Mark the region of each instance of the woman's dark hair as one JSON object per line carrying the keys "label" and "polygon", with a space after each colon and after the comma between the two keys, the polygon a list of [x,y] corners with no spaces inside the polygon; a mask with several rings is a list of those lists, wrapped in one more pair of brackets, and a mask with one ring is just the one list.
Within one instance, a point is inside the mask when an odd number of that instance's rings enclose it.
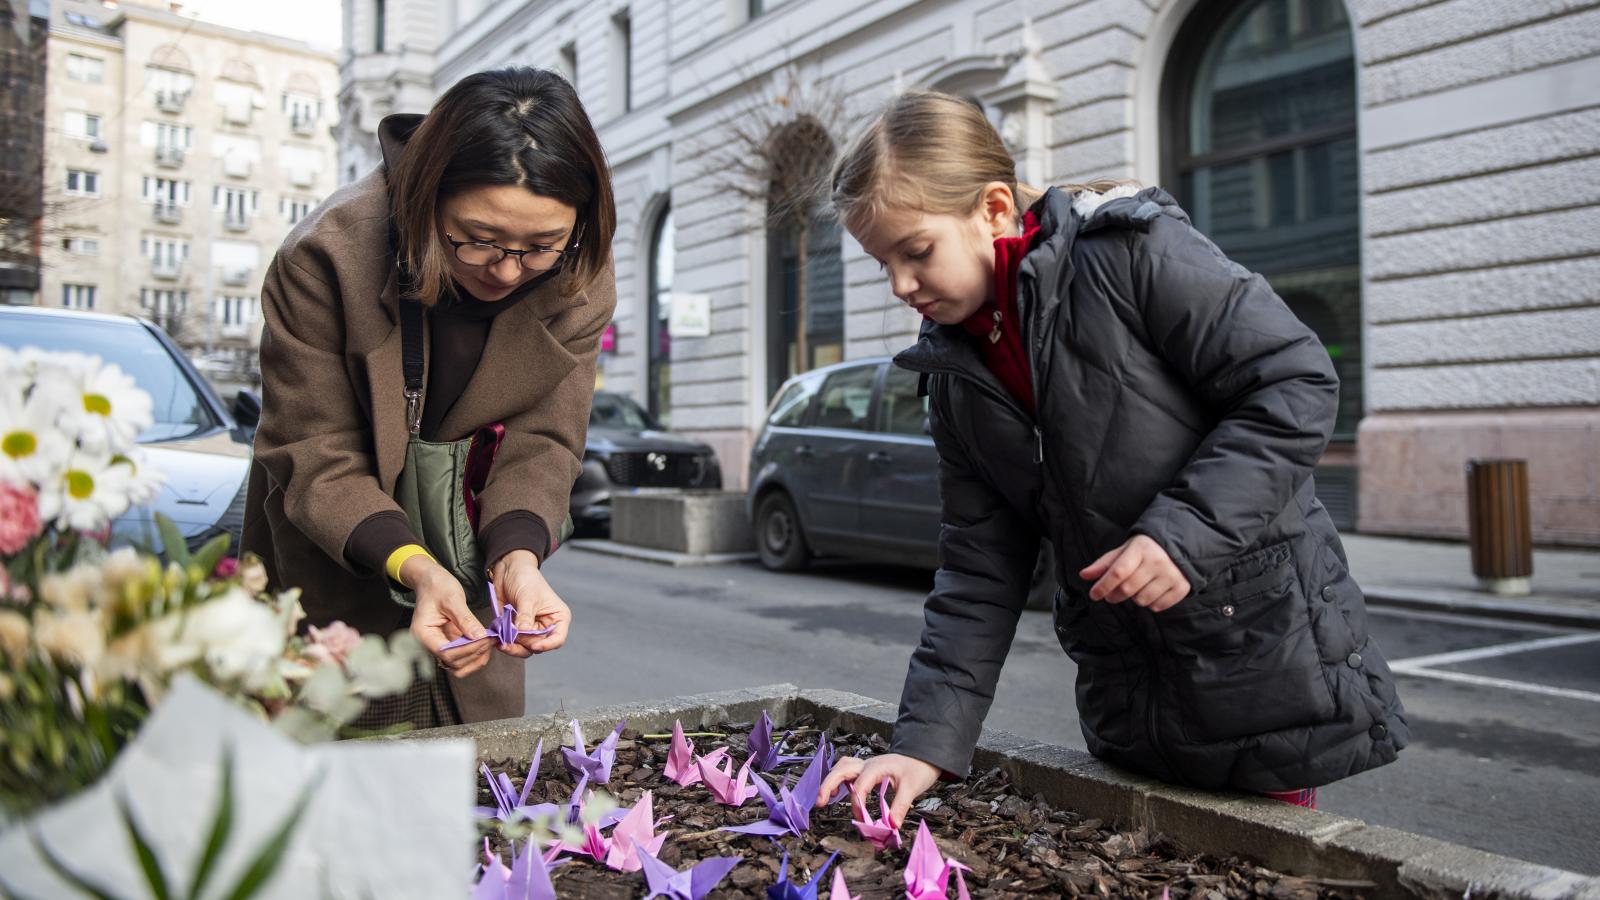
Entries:
{"label": "woman's dark hair", "polygon": [[597,136],[576,92],[566,80],[551,71],[528,67],[513,67],[469,75],[450,88],[415,129],[388,177],[390,204],[399,240],[399,260],[412,274],[418,299],[429,306],[454,289],[445,248],[438,233],[438,207],[443,200],[461,191],[489,185],[516,185],[576,208],[578,217],[571,239],[580,245],[562,264],[562,292],[569,295],[582,290],[606,267],[617,222],[609,166]]}

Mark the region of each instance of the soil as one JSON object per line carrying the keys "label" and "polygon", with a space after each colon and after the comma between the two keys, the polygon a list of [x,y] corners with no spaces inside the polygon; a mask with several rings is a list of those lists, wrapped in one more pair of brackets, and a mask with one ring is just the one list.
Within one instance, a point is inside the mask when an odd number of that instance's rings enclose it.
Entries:
{"label": "soil", "polygon": [[[904,848],[877,853],[853,828],[849,801],[812,810],[810,831],[802,836],[784,835],[780,840],[718,831],[725,826],[746,824],[766,818],[766,807],[757,796],[737,810],[717,804],[703,785],[680,787],[660,774],[671,742],[626,729],[619,742],[609,790],[623,806],[632,806],[646,790],[652,791],[655,816],[673,816],[661,829],[669,834],[659,858],[678,869],[712,856],[741,855],[745,860],[708,896],[708,900],[766,900],[766,888],[776,881],[783,850],[788,849],[790,881],[802,886],[836,849],[850,892],[867,900],[905,897],[902,875],[919,819],[926,821],[943,855],[971,867],[965,879],[973,899],[1066,896],[1161,898],[1165,889],[1173,900],[1227,900],[1256,897],[1290,900],[1366,897],[1377,893],[1372,883],[1298,877],[1271,871],[1243,859],[1191,854],[1159,834],[1131,833],[1018,794],[998,768],[957,783],[940,783],[921,798],[902,829]],[[558,897],[581,900],[643,897],[646,888],[642,873],[619,873],[581,856],[551,870]],[[573,784],[556,749],[545,754],[528,802],[563,802],[570,796]],[[706,729],[727,738],[691,738],[699,754],[723,745],[742,764],[751,722]],[[878,735],[828,734],[840,755],[876,755],[889,749]],[[810,756],[819,734],[801,718],[783,752]],[[491,771],[505,772],[520,789],[527,760],[491,761]],[[827,898],[833,876],[831,868],[818,886],[818,897]],[[781,766],[780,772],[799,776],[804,762]],[[493,834],[490,841],[509,863],[503,841]],[[480,778],[480,804],[493,803]]]}

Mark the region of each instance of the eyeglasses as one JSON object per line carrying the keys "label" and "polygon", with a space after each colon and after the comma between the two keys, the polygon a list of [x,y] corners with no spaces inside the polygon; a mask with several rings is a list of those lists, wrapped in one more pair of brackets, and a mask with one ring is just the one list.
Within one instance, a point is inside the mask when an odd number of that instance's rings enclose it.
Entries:
{"label": "eyeglasses", "polygon": [[489,242],[456,240],[447,232],[445,241],[452,246],[456,259],[465,265],[480,267],[496,265],[508,256],[515,256],[523,269],[530,271],[545,271],[554,267],[567,255],[578,248],[579,244],[575,239],[564,248],[533,247],[525,250],[509,249]]}

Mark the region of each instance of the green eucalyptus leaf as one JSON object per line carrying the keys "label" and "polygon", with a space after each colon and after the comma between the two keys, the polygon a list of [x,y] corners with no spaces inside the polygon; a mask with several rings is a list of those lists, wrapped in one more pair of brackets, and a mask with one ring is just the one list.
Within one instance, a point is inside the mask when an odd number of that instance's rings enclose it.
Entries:
{"label": "green eucalyptus leaf", "polygon": [[158,530],[160,534],[166,558],[179,564],[182,568],[187,569],[192,562],[192,558],[185,541],[179,529],[171,519],[160,513],[156,513],[155,518]]}

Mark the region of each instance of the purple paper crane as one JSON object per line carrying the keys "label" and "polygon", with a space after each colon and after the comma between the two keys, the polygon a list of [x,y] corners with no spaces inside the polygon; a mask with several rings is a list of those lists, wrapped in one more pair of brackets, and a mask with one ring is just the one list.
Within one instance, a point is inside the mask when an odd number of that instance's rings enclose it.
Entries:
{"label": "purple paper crane", "polygon": [[476,638],[461,637],[442,646],[440,650],[447,650],[485,640],[495,639],[501,644],[513,644],[519,636],[529,635],[537,636],[551,633],[555,627],[530,630],[519,630],[516,625],[517,610],[508,604],[502,606],[497,597],[493,584],[489,583],[488,592],[495,615],[486,628],[486,632],[482,637]]}
{"label": "purple paper crane", "polygon": [[795,885],[787,878],[787,865],[788,857],[786,849],[783,856],[777,883],[768,887],[767,894],[769,900],[818,900],[818,891],[823,875],[839,855],[839,851],[835,851],[816,873],[810,882],[803,885]]}
{"label": "purple paper crane", "polygon": [[670,900],[701,900],[741,861],[740,857],[718,857],[701,861],[690,868],[680,872],[661,862],[652,853],[640,851],[639,856],[648,885],[646,900],[658,897],[666,897]]}
{"label": "purple paper crane", "polygon": [[784,763],[806,759],[803,755],[799,756],[783,755],[781,751],[783,742],[791,732],[785,732],[784,738],[774,743],[772,737],[773,724],[767,712],[763,710],[748,739],[748,744],[754,769],[759,772],[769,771]]}
{"label": "purple paper crane", "polygon": [[508,822],[519,816],[527,818],[527,813],[521,809],[526,803],[529,791],[536,780],[542,753],[542,738],[536,745],[527,775],[520,792],[514,792],[509,777],[502,773],[498,775],[491,774],[486,764],[481,764],[480,769],[486,780],[496,805],[492,807],[477,807],[476,811],[480,816]]}
{"label": "purple paper crane", "polygon": [[903,874],[908,900],[946,900],[949,876],[952,872],[956,875],[958,886],[958,900],[970,900],[963,874],[967,867],[953,859],[943,858],[925,822],[921,821]]}
{"label": "purple paper crane", "polygon": [[488,850],[488,839],[485,838],[485,861],[480,878],[472,895],[472,900],[556,900],[556,894],[549,876],[546,859],[539,853],[533,840],[528,841],[522,853],[515,856],[512,867],[508,869],[499,858]]}
{"label": "purple paper crane", "polygon": [[775,795],[760,775],[753,778],[753,784],[767,806],[769,815],[767,819],[746,825],[724,828],[725,831],[772,836],[788,833],[799,835],[810,829],[809,817],[816,801],[829,759],[829,748],[825,738],[820,740],[812,760],[793,788],[783,785],[779,786],[779,795]]}
{"label": "purple paper crane", "polygon": [[887,849],[898,849],[904,845],[898,828],[893,825],[889,812],[889,805],[886,800],[886,790],[889,783],[886,778],[879,785],[877,791],[880,818],[873,818],[861,798],[852,794],[853,816],[853,824],[857,831],[879,851]]}
{"label": "purple paper crane", "polygon": [[[684,787],[701,782],[702,776],[695,761],[694,746],[684,735],[680,721],[675,721],[671,745],[666,763],[663,770],[664,777]],[[703,757],[714,765],[727,751],[722,747]]]}
{"label": "purple paper crane", "polygon": [[[739,808],[750,798],[757,795],[760,790],[751,784],[751,762],[748,758],[735,772],[732,759],[722,749],[697,760],[697,765],[702,781],[719,804]],[[726,767],[719,766],[719,762],[726,762]]]}
{"label": "purple paper crane", "polygon": [[860,895],[851,895],[843,875],[843,865],[839,869],[834,869],[834,875],[830,890],[829,900],[861,900]]}
{"label": "purple paper crane", "polygon": [[[542,818],[553,819],[558,825],[579,826],[584,803],[583,798],[589,778],[585,775],[580,777],[567,803],[543,803],[523,807],[521,811],[522,817],[531,820]],[[625,815],[626,810],[619,809],[611,811],[600,817],[595,827],[603,828],[616,823]]]}
{"label": "purple paper crane", "polygon": [[575,778],[586,775],[592,783],[603,786],[609,782],[616,753],[616,745],[626,721],[619,722],[613,732],[591,752],[584,752],[585,741],[578,720],[571,721],[574,738],[573,748],[562,747],[561,751],[569,770]]}

